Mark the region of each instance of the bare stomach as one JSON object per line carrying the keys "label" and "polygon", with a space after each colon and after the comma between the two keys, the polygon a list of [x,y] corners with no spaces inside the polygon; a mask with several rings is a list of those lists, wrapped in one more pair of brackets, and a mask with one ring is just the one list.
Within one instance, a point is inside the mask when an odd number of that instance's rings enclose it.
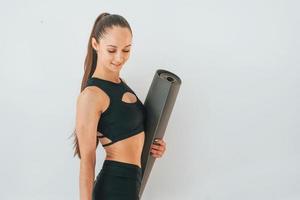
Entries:
{"label": "bare stomach", "polygon": [[[112,160],[129,163],[137,165],[141,168],[141,156],[143,148],[145,135],[144,131],[141,132],[135,135],[125,139],[104,147],[105,151],[106,151],[106,155],[105,159],[108,160]],[[100,138],[100,141],[102,145],[107,143],[111,140],[105,137],[104,138]]]}

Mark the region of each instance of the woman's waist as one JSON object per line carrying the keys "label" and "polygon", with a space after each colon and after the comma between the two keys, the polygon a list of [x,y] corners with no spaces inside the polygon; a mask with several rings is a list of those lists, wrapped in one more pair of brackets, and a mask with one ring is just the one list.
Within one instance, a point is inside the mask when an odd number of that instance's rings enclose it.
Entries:
{"label": "woman's waist", "polygon": [[117,160],[113,160],[105,159],[102,166],[101,173],[104,174],[109,174],[113,176],[119,176],[131,178],[141,180],[142,174],[142,168],[139,166],[135,164]]}
{"label": "woman's waist", "polygon": [[121,152],[123,153],[115,154],[117,153],[112,154],[108,153],[106,155],[105,160],[113,160],[115,161],[127,163],[135,165],[139,167],[141,167],[141,153],[137,155],[136,154],[135,156],[136,152],[133,154],[129,154],[131,153],[126,154],[126,152]]}
{"label": "woman's waist", "polygon": [[123,161],[128,163],[132,163],[139,164],[140,162],[143,149],[143,144],[138,145],[134,145],[134,143],[126,143],[122,142],[120,143],[116,143],[106,147],[105,149],[106,155],[106,159],[110,160],[114,160]]}

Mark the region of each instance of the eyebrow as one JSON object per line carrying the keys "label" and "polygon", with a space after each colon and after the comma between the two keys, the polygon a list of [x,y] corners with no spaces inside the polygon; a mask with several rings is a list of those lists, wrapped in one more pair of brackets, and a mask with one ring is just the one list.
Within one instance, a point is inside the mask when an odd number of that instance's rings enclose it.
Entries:
{"label": "eyebrow", "polygon": [[[118,46],[112,45],[106,45],[109,46],[116,47]],[[132,46],[131,45],[131,44],[128,45],[124,47]]]}

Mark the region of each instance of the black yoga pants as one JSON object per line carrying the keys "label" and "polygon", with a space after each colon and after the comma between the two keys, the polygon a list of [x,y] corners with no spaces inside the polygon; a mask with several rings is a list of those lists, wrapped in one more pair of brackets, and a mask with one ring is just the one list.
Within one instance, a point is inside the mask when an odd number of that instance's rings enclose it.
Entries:
{"label": "black yoga pants", "polygon": [[122,162],[111,160],[104,160],[104,162],[101,170],[98,174],[94,182],[92,197],[92,200],[139,200],[139,192],[141,184],[142,170],[139,166],[134,164]]}

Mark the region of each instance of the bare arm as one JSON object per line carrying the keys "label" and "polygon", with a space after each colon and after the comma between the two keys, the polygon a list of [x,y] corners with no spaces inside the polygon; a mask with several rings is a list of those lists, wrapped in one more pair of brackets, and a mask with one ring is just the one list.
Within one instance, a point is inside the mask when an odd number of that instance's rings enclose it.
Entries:
{"label": "bare arm", "polygon": [[78,97],[77,101],[76,124],[76,132],[78,139],[80,153],[81,157],[80,162],[79,189],[80,187],[80,200],[92,200],[92,194],[93,186],[95,175],[96,149],[97,129],[97,125],[100,118],[100,109],[99,98],[91,88],[86,88]]}

